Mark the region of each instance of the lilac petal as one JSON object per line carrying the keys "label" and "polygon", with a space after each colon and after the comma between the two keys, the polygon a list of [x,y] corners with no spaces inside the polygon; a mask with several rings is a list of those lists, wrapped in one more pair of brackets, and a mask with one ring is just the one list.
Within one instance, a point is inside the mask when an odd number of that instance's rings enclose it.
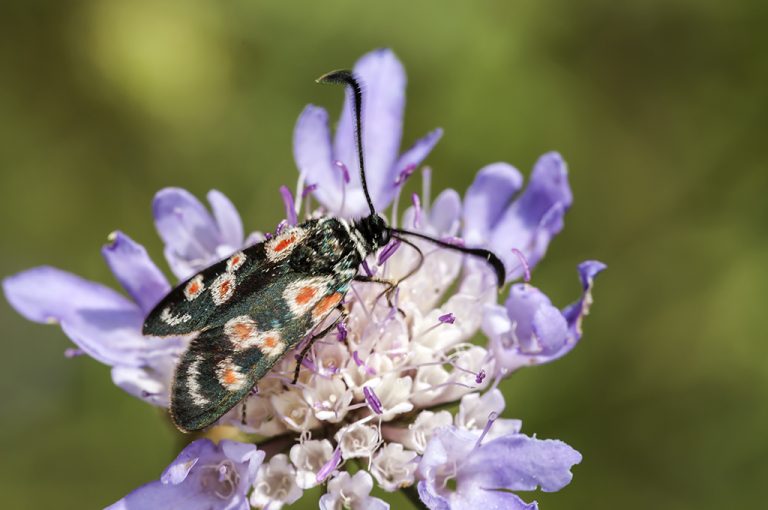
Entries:
{"label": "lilac petal", "polygon": [[438,235],[443,236],[454,236],[459,230],[462,207],[460,195],[454,189],[446,189],[438,195],[431,207],[429,213],[429,223]]}
{"label": "lilac petal", "polygon": [[463,233],[468,242],[475,245],[487,242],[489,235],[508,206],[511,199],[522,188],[523,178],[519,171],[507,163],[501,162],[485,166],[480,170],[466,193],[464,201],[464,228]]}
{"label": "lilac petal", "polygon": [[197,492],[178,490],[169,490],[169,486],[157,480],[148,483],[136,489],[126,496],[112,505],[108,506],[105,510],[139,510],[169,508],[197,509],[202,510],[210,509],[209,501],[200,501]]}
{"label": "lilac petal", "polygon": [[169,263],[174,264],[176,258],[188,261],[200,261],[204,264],[217,255],[217,248],[221,242],[221,238],[218,227],[213,218],[199,200],[187,191],[179,188],[165,188],[156,194],[153,203],[153,212],[157,229],[160,236],[166,244],[166,256],[170,256]]}
{"label": "lilac petal", "polygon": [[429,484],[424,481],[419,481],[417,487],[420,499],[430,510],[451,510],[451,506],[447,499],[443,497],[432,489],[431,484]]}
{"label": "lilac petal", "polygon": [[249,443],[244,443],[224,439],[219,444],[225,456],[239,464],[248,463],[247,467],[249,480],[254,480],[258,469],[265,457],[266,453],[257,449],[256,445]]}
{"label": "lilac petal", "polygon": [[108,365],[138,366],[142,364],[142,355],[149,343],[140,333],[144,315],[136,304],[109,288],[52,267],[43,266],[25,271],[7,278],[2,283],[8,301],[20,314],[30,320],[43,323],[58,322],[68,337],[90,356]]}
{"label": "lilac petal", "polygon": [[[395,164],[399,149],[402,132],[402,123],[405,101],[406,76],[403,66],[392,51],[388,49],[379,49],[366,54],[357,61],[353,70],[360,82],[363,89],[362,133],[369,190],[377,210],[387,207],[392,191],[392,183],[399,169]],[[353,183],[359,183],[359,165],[355,143],[352,107],[348,91],[334,140],[334,157],[347,165],[352,175]]]}
{"label": "lilac petal", "polygon": [[222,243],[228,245],[233,251],[243,246],[244,232],[242,221],[237,209],[227,196],[219,191],[214,189],[207,194],[207,199],[211,206],[214,218],[218,227]]}
{"label": "lilac petal", "polygon": [[165,277],[156,265],[152,262],[143,246],[135,242],[131,238],[117,230],[109,236],[110,243],[102,247],[102,253],[112,272],[123,287],[139,306],[144,313],[148,313],[170,290],[170,285]]}
{"label": "lilac petal", "polygon": [[568,324],[572,339],[574,343],[580,339],[582,335],[581,324],[583,317],[589,313],[589,309],[592,302],[591,291],[594,281],[595,276],[607,268],[602,262],[592,260],[581,263],[578,267],[579,276],[582,284],[583,292],[581,298],[574,303],[564,308],[562,312]]}
{"label": "lilac petal", "polygon": [[339,212],[342,199],[342,183],[343,175],[334,165],[331,146],[330,132],[328,124],[328,115],[325,109],[309,104],[301,113],[294,128],[293,143],[294,159],[299,170],[305,177],[307,181],[320,184],[313,194],[325,207],[334,212]]}
{"label": "lilac petal", "polygon": [[555,353],[564,346],[567,338],[567,323],[559,310],[552,305],[550,300],[543,292],[527,284],[516,284],[511,287],[509,296],[505,304],[510,321],[515,324],[514,332],[523,353],[528,353],[546,356]]}
{"label": "lilac petal", "polygon": [[537,510],[538,506],[536,502],[528,504],[516,495],[509,492],[490,490],[477,486],[471,486],[464,488],[463,486],[461,492],[452,502],[452,509],[476,508],[491,509],[518,510]]}
{"label": "lilac petal", "polygon": [[187,445],[163,472],[160,479],[163,484],[168,484],[177,485],[183,482],[187,477],[192,468],[197,464],[201,457],[211,455],[215,452],[215,447],[210,439],[199,439]]}
{"label": "lilac petal", "polygon": [[475,449],[461,466],[457,483],[458,490],[468,487],[482,487],[486,489],[502,489],[522,491],[532,491],[539,487],[546,492],[554,492],[560,490],[570,482],[573,476],[570,470],[572,466],[581,462],[581,454],[566,444],[557,440],[540,440],[520,434],[514,434],[493,440]]}
{"label": "lilac petal", "polygon": [[[545,253],[551,239],[562,229],[564,215],[572,202],[572,195],[568,181],[566,165],[559,154],[553,152],[543,155],[536,164],[527,187],[519,197],[506,211],[493,229],[490,236],[490,246],[502,259],[506,267],[516,267],[516,257],[511,250],[515,247],[524,254],[532,269]],[[521,267],[509,277],[516,278],[522,274]]]}

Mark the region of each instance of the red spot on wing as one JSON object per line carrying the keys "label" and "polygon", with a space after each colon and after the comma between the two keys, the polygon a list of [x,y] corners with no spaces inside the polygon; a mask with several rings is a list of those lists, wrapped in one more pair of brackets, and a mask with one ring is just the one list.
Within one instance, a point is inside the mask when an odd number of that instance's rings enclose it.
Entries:
{"label": "red spot on wing", "polygon": [[318,318],[323,316],[335,307],[342,301],[343,295],[339,292],[323,297],[318,303],[313,310],[313,317],[317,319]]}
{"label": "red spot on wing", "polygon": [[222,296],[226,295],[229,291],[231,284],[232,283],[228,280],[224,280],[220,285],[218,289],[220,295]]}
{"label": "red spot on wing", "polygon": [[295,235],[291,235],[291,236],[284,239],[275,244],[273,250],[278,253],[284,250],[296,241]]}
{"label": "red spot on wing", "polygon": [[193,294],[194,294],[198,293],[200,289],[200,284],[196,281],[194,281],[189,284],[188,289],[188,293]]}
{"label": "red spot on wing", "polygon": [[300,289],[295,298],[295,302],[300,305],[306,304],[314,297],[317,292],[317,289],[313,287],[304,287]]}

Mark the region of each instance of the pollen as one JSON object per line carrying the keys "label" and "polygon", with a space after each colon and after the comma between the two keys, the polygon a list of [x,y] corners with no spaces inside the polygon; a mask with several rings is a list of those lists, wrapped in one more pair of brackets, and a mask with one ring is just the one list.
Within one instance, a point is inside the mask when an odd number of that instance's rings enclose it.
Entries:
{"label": "pollen", "polygon": [[300,305],[304,305],[308,303],[317,293],[317,289],[313,287],[303,287],[298,292],[295,299],[296,303]]}

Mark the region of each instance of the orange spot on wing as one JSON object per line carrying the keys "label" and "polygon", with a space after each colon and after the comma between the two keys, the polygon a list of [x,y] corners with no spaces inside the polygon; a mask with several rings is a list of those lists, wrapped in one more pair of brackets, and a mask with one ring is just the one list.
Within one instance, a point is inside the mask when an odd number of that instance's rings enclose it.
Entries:
{"label": "orange spot on wing", "polygon": [[187,289],[190,294],[194,294],[198,292],[200,288],[200,286],[196,281],[190,283],[188,289]]}
{"label": "orange spot on wing", "polygon": [[237,323],[232,326],[232,331],[234,336],[241,340],[247,340],[253,332],[254,328],[248,323],[240,322],[242,323]]}
{"label": "orange spot on wing", "polygon": [[313,287],[302,287],[296,295],[295,302],[300,305],[303,305],[307,303],[314,297],[317,292],[317,289]]}
{"label": "orange spot on wing", "polygon": [[337,292],[333,294],[326,296],[321,299],[316,306],[313,311],[313,316],[316,318],[323,316],[340,303],[342,298],[342,294]]}
{"label": "orange spot on wing", "polygon": [[277,346],[277,340],[274,336],[269,336],[263,339],[263,345],[268,348],[271,349]]}
{"label": "orange spot on wing", "polygon": [[231,284],[229,280],[224,280],[220,285],[218,290],[220,295],[226,295],[228,292]]}
{"label": "orange spot on wing", "polygon": [[289,246],[295,242],[295,236],[291,235],[291,236],[278,242],[274,247],[273,250],[276,252],[280,252],[284,250]]}
{"label": "orange spot on wing", "polygon": [[227,369],[223,375],[223,382],[227,385],[232,385],[238,382],[238,374],[235,370],[231,369]]}

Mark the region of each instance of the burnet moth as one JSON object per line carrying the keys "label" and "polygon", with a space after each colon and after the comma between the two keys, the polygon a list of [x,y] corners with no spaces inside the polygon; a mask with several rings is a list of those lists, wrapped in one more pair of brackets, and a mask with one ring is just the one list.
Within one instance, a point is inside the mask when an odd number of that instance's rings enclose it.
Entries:
{"label": "burnet moth", "polygon": [[[484,259],[495,269],[500,287],[505,281],[505,271],[502,263],[491,251],[454,245],[419,233],[391,227],[375,210],[367,188],[361,133],[362,91],[351,71],[341,70],[325,74],[317,82],[349,85],[353,91],[355,132],[362,186],[370,212],[368,216],[351,221],[333,217],[311,219],[282,231],[273,238],[249,247],[201,271],[181,284],[164,297],[148,315],[143,326],[143,334],[153,336],[195,335],[177,364],[171,394],[170,414],[177,427],[186,432],[202,429],[212,424],[247,396],[256,383],[292,348],[308,339],[298,359],[294,380],[295,384],[302,357],[308,352],[314,339],[324,336],[343,316],[342,302],[353,281],[385,283],[391,290],[398,283],[380,280],[358,273],[361,263],[395,238],[412,245],[403,236],[420,238],[440,246]],[[342,312],[330,326],[313,335],[335,309]]]}

